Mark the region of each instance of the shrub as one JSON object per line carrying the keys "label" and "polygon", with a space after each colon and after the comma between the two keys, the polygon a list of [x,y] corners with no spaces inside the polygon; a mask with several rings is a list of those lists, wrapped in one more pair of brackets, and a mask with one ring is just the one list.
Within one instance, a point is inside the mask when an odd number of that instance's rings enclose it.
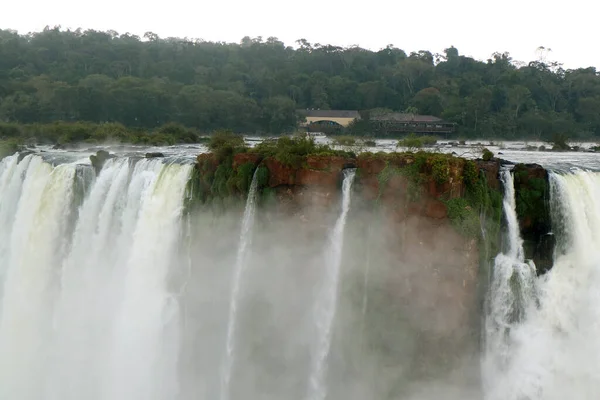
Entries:
{"label": "shrub", "polygon": [[365,139],[364,141],[363,139],[363,144],[368,147],[376,147],[377,145],[376,141],[375,140]]}
{"label": "shrub", "polygon": [[268,186],[269,180],[269,169],[264,166],[259,166],[257,172],[256,170],[257,178],[257,184],[259,188],[262,188]]}
{"label": "shrub", "polygon": [[252,181],[255,169],[255,165],[250,162],[242,165],[238,167],[237,172],[235,186],[238,191],[242,193],[248,192]]}
{"label": "shrub", "polygon": [[432,146],[436,144],[437,144],[438,138],[434,136],[421,136],[420,138],[424,146]]}
{"label": "shrub", "polygon": [[11,139],[0,141],[0,160],[15,153],[19,151],[20,147],[20,143],[17,139],[11,138]]}
{"label": "shrub", "polygon": [[351,136],[338,136],[333,139],[333,140],[335,144],[343,146],[352,146],[356,144],[357,143],[357,139]]}
{"label": "shrub", "polygon": [[246,149],[245,141],[241,135],[237,135],[230,131],[224,130],[214,132],[208,144],[209,149],[213,152],[219,162],[237,153],[245,151]]}
{"label": "shrub", "polygon": [[211,193],[215,196],[223,198],[228,196],[230,192],[229,180],[233,174],[233,170],[230,164],[226,163],[220,163],[215,172],[211,187]]}
{"label": "shrub", "polygon": [[440,154],[431,158],[431,167],[432,175],[436,183],[442,184],[448,181],[450,176],[450,166],[449,157]]}
{"label": "shrub", "polygon": [[373,130],[373,128],[370,121],[363,119],[359,120],[355,119],[346,127],[345,131],[349,133],[354,135],[358,135],[362,136],[371,133]]}
{"label": "shrub", "polygon": [[482,159],[485,161],[487,161],[491,160],[494,156],[493,152],[486,148],[484,148],[482,153]]}
{"label": "shrub", "polygon": [[466,236],[471,237],[477,237],[480,229],[480,222],[478,213],[466,199],[462,198],[454,198],[445,202],[448,210],[448,216],[455,228]]}
{"label": "shrub", "polygon": [[570,150],[571,148],[568,143],[568,137],[564,134],[555,134],[553,137],[551,142],[553,146],[551,150],[560,151]]}
{"label": "shrub", "polygon": [[173,143],[194,143],[198,141],[198,136],[193,132],[182,125],[177,123],[167,123],[159,128],[158,131],[159,134],[170,137]]}
{"label": "shrub", "polygon": [[424,145],[423,140],[413,133],[410,134],[404,138],[399,140],[397,144],[398,147],[404,147],[408,149],[410,151],[421,148]]}
{"label": "shrub", "polygon": [[3,137],[18,137],[22,135],[21,127],[20,126],[16,124],[6,123],[0,123],[0,138]]}
{"label": "shrub", "polygon": [[425,146],[432,146],[436,144],[438,140],[438,138],[434,136],[419,136],[413,133],[412,133],[404,138],[399,140],[397,146],[400,147],[404,147],[410,150],[413,149],[417,149],[421,148]]}
{"label": "shrub", "polygon": [[273,157],[282,163],[294,167],[299,167],[307,155],[329,155],[354,156],[353,153],[340,150],[335,150],[326,145],[320,145],[316,143],[314,138],[310,137],[289,137],[285,136],[277,139],[265,140],[249,150],[260,154],[264,157]]}
{"label": "shrub", "polygon": [[119,123],[108,123],[106,124],[102,124],[97,127],[94,132],[92,138],[100,142],[107,141],[105,140],[111,141],[124,142],[132,139],[131,135],[125,126]]}
{"label": "shrub", "polygon": [[477,183],[479,178],[478,173],[477,165],[471,160],[466,160],[463,169],[463,175],[464,181],[468,189],[474,187]]}

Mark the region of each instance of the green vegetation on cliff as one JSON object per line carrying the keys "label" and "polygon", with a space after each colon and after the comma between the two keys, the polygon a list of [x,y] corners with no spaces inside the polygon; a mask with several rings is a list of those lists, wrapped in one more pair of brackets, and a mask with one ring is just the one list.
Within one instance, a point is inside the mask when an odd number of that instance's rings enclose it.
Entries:
{"label": "green vegetation on cliff", "polygon": [[142,38],[126,33],[49,29],[25,35],[8,30],[0,30],[0,121],[25,124],[45,124],[57,121],[87,121],[98,124],[119,123],[129,128],[152,130],[172,121],[203,132],[224,128],[240,132],[280,133],[293,130],[298,123],[297,108],[371,110],[349,130],[357,135],[371,134],[367,117],[388,110],[436,115],[456,124],[460,136],[507,138],[528,137],[549,140],[555,135],[599,137],[600,77],[594,68],[564,70],[559,63],[541,59],[520,65],[513,61],[508,53],[493,53],[488,60],[481,61],[462,55],[452,46],[439,55],[423,50],[409,54],[391,45],[378,51],[372,51],[354,46],[346,48],[310,43],[301,38],[293,49],[272,36],[268,39],[244,37],[239,43],[209,42],[191,39],[163,38],[150,32]]}
{"label": "green vegetation on cliff", "polygon": [[[243,137],[230,131],[219,131],[212,135],[208,146],[212,153],[198,155],[198,161],[188,187],[190,201],[202,204],[218,199],[221,201],[233,198],[240,200],[245,198],[256,169],[259,191],[265,190],[269,180],[269,171],[264,165],[260,165],[261,161],[270,158],[276,160],[283,166],[297,169],[303,167],[307,156],[341,156],[351,158],[355,157],[354,153],[333,149],[326,145],[317,144],[313,138],[305,136],[283,137],[271,140],[266,140],[251,148],[244,142]],[[236,160],[244,162],[236,164]]]}
{"label": "green vegetation on cliff", "polygon": [[406,188],[406,199],[410,202],[419,203],[422,199],[426,190],[428,196],[440,200],[446,205],[448,217],[455,228],[466,236],[475,238],[480,236],[482,229],[488,230],[493,237],[499,232],[502,213],[502,194],[488,185],[486,175],[480,172],[476,162],[446,154],[419,151],[415,153],[363,153],[358,156],[359,160],[377,160],[385,162],[385,166],[377,175],[379,189],[378,200],[383,195],[391,179],[395,177],[402,177],[407,181]]}
{"label": "green vegetation on cliff", "polygon": [[[446,202],[448,209],[448,216],[458,230],[469,236],[487,240],[491,240],[495,242],[500,230],[502,214],[502,193],[494,189],[489,186],[485,174],[480,173],[475,163],[470,160],[465,160],[463,170],[463,177],[465,184],[465,193],[463,197],[451,199]],[[482,230],[488,232],[488,238],[481,238]],[[494,250],[497,250],[497,243],[493,243]]]}
{"label": "green vegetation on cliff", "polygon": [[354,153],[348,152],[341,150],[334,150],[329,145],[317,144],[314,138],[305,136],[296,136],[294,137],[281,137],[277,139],[268,139],[263,141],[248,151],[255,154],[259,154],[260,158],[273,157],[277,160],[285,165],[296,168],[300,168],[307,155],[355,157]]}
{"label": "green vegetation on cliff", "polygon": [[529,221],[528,224],[540,226],[540,224],[547,225],[548,213],[547,201],[548,197],[548,186],[545,177],[540,177],[530,176],[530,171],[519,168],[523,165],[516,165],[514,172],[516,184],[519,188],[516,198],[516,211],[520,221]]}
{"label": "green vegetation on cliff", "polygon": [[[502,194],[488,185],[486,175],[480,171],[476,162],[447,154],[421,151],[414,153],[363,153],[357,154],[333,149],[328,146],[317,144],[313,138],[303,136],[287,137],[265,141],[250,149],[241,137],[231,132],[224,131],[214,134],[208,145],[212,152],[200,155],[191,181],[189,198],[197,204],[212,204],[216,201],[220,204],[224,201],[244,201],[256,168],[260,196],[273,196],[273,189],[278,186],[308,185],[336,185],[341,176],[341,168],[348,166],[357,166],[355,191],[376,181],[375,201],[379,203],[384,195],[388,201],[416,205],[424,214],[432,200],[436,201],[436,218],[447,216],[454,227],[467,237],[476,238],[481,236],[482,231],[489,232],[488,239],[498,235],[501,220]],[[336,169],[330,170],[333,162]]]}
{"label": "green vegetation on cliff", "polygon": [[525,257],[533,260],[539,273],[543,273],[552,267],[555,236],[548,233],[561,228],[551,226],[550,205],[550,190],[547,171],[539,165],[533,164],[518,164],[513,168],[515,191],[516,210],[524,243]]}

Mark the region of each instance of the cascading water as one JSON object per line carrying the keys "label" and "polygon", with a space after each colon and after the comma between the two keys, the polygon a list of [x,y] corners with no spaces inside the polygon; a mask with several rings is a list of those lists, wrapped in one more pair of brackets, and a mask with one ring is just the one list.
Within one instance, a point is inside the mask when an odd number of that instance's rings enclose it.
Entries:
{"label": "cascading water", "polygon": [[25,157],[23,161],[18,164],[18,155],[5,158],[0,164],[0,202],[0,226],[5,228],[0,229],[0,296],[2,292],[2,284],[6,271],[6,266],[9,264],[11,235],[13,227],[19,199],[23,188],[23,181],[32,156]]}
{"label": "cascading water", "polygon": [[587,171],[576,171],[567,175],[550,174],[550,184],[553,207],[553,231],[562,233],[557,238],[557,250],[552,270],[536,280],[539,306],[530,309],[525,318],[512,324],[506,335],[506,353],[510,355],[506,360],[502,369],[495,370],[495,376],[489,376],[486,398],[492,400],[554,400],[572,398],[586,400],[597,399],[600,394],[600,340],[600,293],[598,289],[600,281],[600,174]]}
{"label": "cascading water", "polygon": [[526,263],[524,259],[523,241],[520,235],[520,229],[518,224],[513,176],[510,170],[501,170],[501,179],[505,190],[503,204],[503,209],[506,220],[506,239],[505,250],[496,256],[493,268],[489,302],[489,309],[486,321],[486,335],[485,342],[486,346],[483,365],[484,373],[484,386],[494,386],[497,374],[505,368],[511,355],[511,343],[510,339],[511,329],[523,319],[534,298],[536,271],[532,262]]}
{"label": "cascading water", "polygon": [[133,160],[122,158],[108,160],[97,179],[88,179],[91,169],[71,163],[53,166],[36,156],[26,156],[21,161],[15,156],[6,158],[0,164],[0,236],[1,240],[0,269],[3,274],[0,327],[0,398],[21,400],[128,399],[136,398],[157,399],[173,398],[177,395],[176,362],[177,352],[177,304],[167,287],[168,271],[176,257],[173,251],[179,230],[184,192],[192,165],[166,164],[158,160]]}
{"label": "cascading water", "polygon": [[[177,355],[179,350],[177,345],[178,313],[179,305],[167,287],[169,264],[173,258],[180,227],[184,194],[190,171],[190,165],[175,165],[162,166],[147,198],[142,201],[138,224],[133,232],[130,252],[127,258],[124,279],[124,297],[118,315],[113,335],[113,344],[110,365],[112,382],[107,386],[110,390],[107,398],[118,400],[137,398],[162,400],[175,397],[178,391],[176,372]],[[145,332],[141,337],[138,331]]]}
{"label": "cascading water", "polygon": [[[192,166],[166,163],[164,159],[139,159],[120,157],[107,160],[97,177],[90,166],[71,162],[54,166],[36,155],[6,157],[0,163],[0,399],[19,400],[172,400],[210,399],[247,393],[247,398],[272,400],[307,396],[308,400],[380,398],[432,398],[410,396],[411,389],[400,387],[416,378],[405,371],[417,354],[418,332],[403,332],[405,321],[421,321],[428,316],[408,315],[410,304],[382,311],[381,306],[403,301],[394,293],[406,283],[403,275],[390,273],[406,266],[397,264],[392,253],[365,248],[367,233],[355,233],[345,226],[355,171],[344,170],[342,209],[333,227],[322,224],[320,211],[299,222],[296,216],[285,215],[267,229],[253,225],[257,192],[257,177],[253,176],[238,243],[239,215],[214,215],[205,207],[182,220],[185,192]],[[584,171],[550,175],[552,227],[557,243],[553,269],[536,279],[534,265],[525,261],[515,208],[515,194],[511,172],[503,171],[506,229],[504,250],[495,259],[485,326],[485,353],[482,360],[485,400],[522,400],[597,399],[600,395],[600,228],[600,173]],[[341,269],[343,251],[348,262],[350,247],[356,253],[367,251],[367,268],[349,263]],[[323,283],[312,308],[312,290],[316,281]],[[350,332],[339,327],[359,327],[362,320],[365,332]],[[323,257],[323,243],[314,232],[329,236]],[[387,320],[406,314],[397,324],[387,324]],[[183,323],[179,310],[185,310],[189,322]],[[227,331],[225,355],[222,346],[225,327]],[[183,231],[187,243],[177,247]],[[248,258],[252,236],[254,257]],[[439,293],[441,280],[431,290]],[[221,290],[232,285],[231,293]],[[237,244],[238,254],[230,254]]]}
{"label": "cascading water", "polygon": [[240,239],[234,271],[228,320],[225,357],[223,362],[221,376],[221,400],[229,400],[231,377],[234,361],[234,356],[236,325],[241,285],[246,264],[248,249],[251,243],[253,226],[256,207],[256,197],[258,185],[258,168],[254,174],[249,190],[241,227]]}
{"label": "cascading water", "polygon": [[43,398],[42,390],[48,350],[48,334],[50,330],[53,295],[56,284],[56,268],[63,256],[65,245],[64,241],[66,224],[73,194],[72,190],[75,171],[75,165],[63,165],[53,168],[36,157],[29,163],[18,203],[8,254],[8,261],[2,301],[2,312],[0,322],[0,398],[13,399],[36,399]]}
{"label": "cascading water", "polygon": [[326,254],[325,279],[317,299],[315,320],[318,331],[316,351],[313,355],[312,365],[309,380],[308,400],[322,400],[327,396],[326,373],[327,360],[330,350],[335,316],[337,305],[338,288],[344,238],[344,230],[347,216],[350,206],[351,188],[355,175],[356,169],[345,169],[342,190],[342,211],[329,237],[329,246]]}

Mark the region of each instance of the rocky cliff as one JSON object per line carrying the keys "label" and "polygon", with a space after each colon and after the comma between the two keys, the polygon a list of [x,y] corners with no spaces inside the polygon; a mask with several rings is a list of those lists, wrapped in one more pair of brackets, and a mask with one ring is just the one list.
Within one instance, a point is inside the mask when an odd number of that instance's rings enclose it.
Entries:
{"label": "rocky cliff", "polygon": [[548,179],[548,172],[538,164],[518,164],[513,169],[515,188],[516,206],[522,237],[524,241],[525,257],[533,260],[537,268],[538,274],[544,273],[551,268],[554,248],[554,237],[551,233],[550,207],[549,202],[550,197]]}
{"label": "rocky cliff", "polygon": [[[260,203],[272,219],[291,218],[299,234],[323,242],[338,210],[344,169],[356,168],[352,208],[347,229],[349,233],[345,248],[345,269],[361,275],[369,263],[376,262],[380,271],[371,282],[374,300],[371,306],[378,312],[368,313],[370,326],[379,333],[371,345],[382,347],[381,331],[409,330],[417,348],[411,369],[417,377],[451,371],[467,357],[476,357],[479,347],[480,318],[490,267],[501,246],[502,208],[502,186],[499,176],[502,160],[467,160],[443,154],[421,152],[417,153],[307,154],[294,158],[245,150],[225,157],[210,153],[199,155],[192,187],[198,204],[220,208],[237,204],[240,210],[254,173],[258,179]],[[517,205],[528,257],[533,258],[543,272],[551,263],[552,244],[547,242],[547,173],[537,165],[516,165],[514,170]],[[379,314],[398,315],[398,321],[377,319]]]}

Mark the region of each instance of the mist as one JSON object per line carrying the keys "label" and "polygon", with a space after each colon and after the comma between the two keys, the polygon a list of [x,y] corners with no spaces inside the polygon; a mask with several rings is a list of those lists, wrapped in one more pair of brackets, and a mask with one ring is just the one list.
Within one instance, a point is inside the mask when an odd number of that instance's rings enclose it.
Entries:
{"label": "mist", "polygon": [[[481,398],[479,383],[479,319],[477,315],[478,300],[476,292],[478,254],[471,254],[469,244],[449,226],[419,217],[399,221],[354,194],[345,226],[336,306],[330,350],[326,362],[327,399],[435,399],[443,393],[446,398]],[[306,399],[318,332],[315,320],[315,309],[323,283],[327,281],[327,258],[332,230],[341,212],[341,194],[332,194],[333,198],[324,198],[322,193],[307,191],[300,193],[281,193],[276,201],[260,203],[252,230],[252,240],[242,280],[235,342],[236,350],[231,382],[231,398],[260,399]],[[189,275],[181,271],[179,279],[187,279],[180,301],[184,323],[180,354],[181,398],[219,398],[219,366],[223,357],[233,273],[243,210],[242,201],[234,211],[196,210],[183,223],[188,226]]]}
{"label": "mist", "polygon": [[[92,178],[88,168],[69,163],[54,167],[31,154],[18,162],[17,156],[4,159],[0,165],[0,191],[2,299],[0,315],[0,398],[23,400],[119,399],[220,399],[233,284],[245,199],[186,208],[186,187],[191,165],[164,164],[162,160],[109,159],[98,177]],[[466,239],[447,223],[376,206],[350,187],[347,192],[326,193],[308,189],[276,191],[271,197],[258,198],[239,287],[229,394],[230,399],[429,399],[480,399],[480,301],[477,284],[478,256],[474,241]],[[350,199],[342,228],[339,268],[331,269],[332,236],[343,212],[343,193]],[[315,365],[321,365],[319,393],[310,390]],[[317,318],[324,304],[332,313],[332,319]],[[322,302],[323,290],[333,293],[335,302]],[[319,352],[325,355],[322,364],[314,364]],[[332,270],[336,274],[335,287],[330,286]],[[328,328],[327,346],[320,345]]]}

